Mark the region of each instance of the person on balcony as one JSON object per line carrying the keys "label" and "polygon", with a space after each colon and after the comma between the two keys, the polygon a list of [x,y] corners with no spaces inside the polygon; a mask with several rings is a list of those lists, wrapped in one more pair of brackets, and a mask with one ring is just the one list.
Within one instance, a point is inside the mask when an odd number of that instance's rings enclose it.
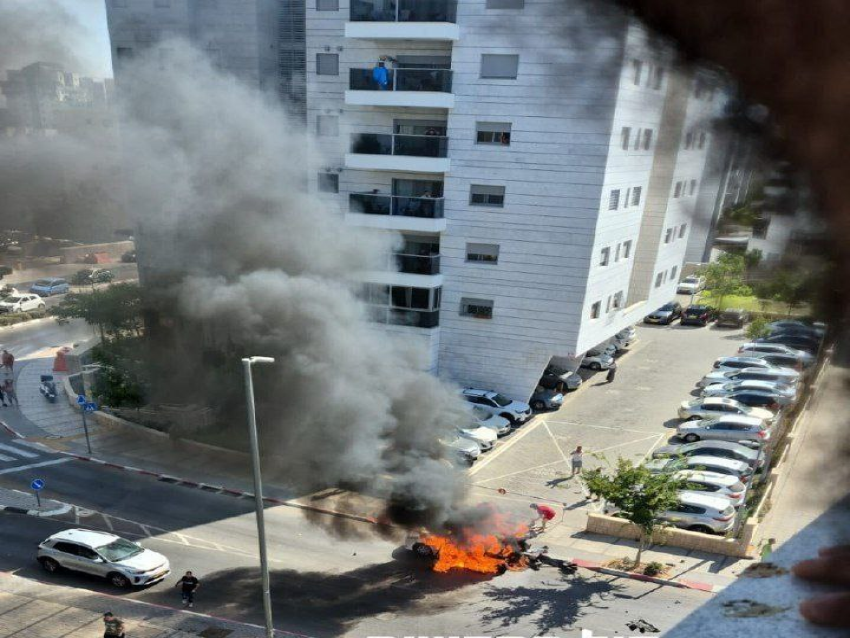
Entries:
{"label": "person on balcony", "polygon": [[373,70],[372,77],[377,85],[379,90],[388,90],[389,78],[389,74],[384,61],[379,61]]}

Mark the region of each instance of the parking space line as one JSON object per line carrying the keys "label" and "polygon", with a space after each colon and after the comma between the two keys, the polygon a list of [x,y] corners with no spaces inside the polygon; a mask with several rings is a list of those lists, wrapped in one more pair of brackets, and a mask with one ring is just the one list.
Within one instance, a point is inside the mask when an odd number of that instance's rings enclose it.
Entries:
{"label": "parking space line", "polygon": [[23,458],[38,458],[39,455],[17,447],[9,445],[0,444],[0,450],[12,453]]}
{"label": "parking space line", "polygon": [[564,462],[565,463],[569,464],[569,460],[567,456],[563,451],[560,446],[557,440],[549,427],[548,423],[544,422],[544,426],[546,429],[556,448],[560,454]]}
{"label": "parking space line", "polygon": [[25,470],[52,465],[66,463],[72,460],[71,458],[61,458],[48,461],[11,468],[0,470],[0,475],[5,474],[23,471]]}
{"label": "parking space line", "polygon": [[508,450],[520,440],[539,427],[541,423],[546,423],[543,419],[533,421],[530,425],[527,425],[518,432],[514,432],[510,440],[503,445],[499,446],[492,450],[486,458],[478,462],[469,470],[468,475],[470,476],[474,475]]}
{"label": "parking space line", "polygon": [[608,451],[616,448],[652,439],[656,439],[656,443],[651,447],[655,447],[657,444],[657,438],[665,436],[662,434],[654,434],[645,437],[628,441],[623,442],[604,448],[597,450],[593,450],[587,451],[590,455]]}
{"label": "parking space line", "polygon": [[487,482],[498,480],[519,474],[521,474],[538,469],[563,463],[565,461],[560,460],[530,467],[498,476],[481,480],[472,485],[480,485]]}
{"label": "parking space line", "polygon": [[552,419],[548,419],[547,421],[553,424],[559,425],[560,424],[582,427],[587,427],[597,429],[613,430],[643,434],[647,434],[650,430],[639,430],[632,428],[613,426],[606,426],[570,421],[563,421]]}

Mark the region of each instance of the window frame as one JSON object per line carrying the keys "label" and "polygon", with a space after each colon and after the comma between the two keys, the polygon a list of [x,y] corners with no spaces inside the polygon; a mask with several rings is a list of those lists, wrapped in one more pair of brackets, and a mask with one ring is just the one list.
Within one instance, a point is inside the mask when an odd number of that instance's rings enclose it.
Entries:
{"label": "window frame", "polygon": [[591,305],[590,312],[590,318],[591,320],[595,319],[599,319],[601,315],[601,306],[602,302],[600,300],[595,302]]}
{"label": "window frame", "polygon": [[[508,122],[498,122],[476,121],[476,145],[495,146],[497,147],[510,146],[511,142],[512,127],[512,123]],[[485,134],[489,133],[494,136],[492,141],[483,141],[479,138],[483,132]],[[494,127],[499,126],[506,127],[506,130],[482,130],[482,125]],[[496,140],[496,136],[500,136],[500,140]]]}
{"label": "window frame", "polygon": [[[489,320],[493,318],[495,304],[494,300],[468,297],[462,297],[460,301],[460,315],[478,319],[487,319]],[[470,311],[471,307],[475,312]]]}
{"label": "window frame", "polygon": [[[470,184],[469,206],[475,206],[493,208],[504,208],[506,192],[505,186],[480,184]],[[476,193],[475,188],[486,188],[501,189],[501,194],[495,193]],[[483,196],[487,198],[487,200],[483,202],[477,202],[472,199],[476,196]],[[490,197],[500,197],[501,201],[495,203],[489,200]]]}
{"label": "window frame", "polygon": [[608,247],[603,247],[600,251],[600,258],[598,264],[601,267],[607,267],[610,263],[611,251],[610,246],[606,246]]}
{"label": "window frame", "polygon": [[[525,0],[486,0],[485,5],[485,10],[523,10],[525,7]],[[519,6],[490,6],[495,2],[502,2],[509,3],[513,2]]]}
{"label": "window frame", "polygon": [[[316,121],[316,133],[317,137],[339,137],[339,122],[340,118],[338,115],[322,114],[318,114]],[[333,133],[323,132],[322,122],[333,122],[332,129]]]}
{"label": "window frame", "polygon": [[653,134],[653,129],[644,129],[643,134],[643,150],[649,150],[651,145]]}
{"label": "window frame", "polygon": [[630,150],[631,127],[622,127],[620,135],[621,141],[621,150]]}
{"label": "window frame", "polygon": [[640,86],[640,81],[642,76],[643,66],[643,61],[637,58],[632,58],[632,77],[634,86]]}
{"label": "window frame", "polygon": [[632,187],[632,197],[631,206],[639,206],[641,201],[642,191],[642,187]]}
{"label": "window frame", "polygon": [[679,239],[685,238],[684,237],[687,227],[687,223],[685,223],[680,226],[678,236]]}
{"label": "window frame", "polygon": [[608,211],[613,211],[618,210],[619,206],[620,194],[620,189],[612,189],[609,193]]}
{"label": "window frame", "polygon": [[[465,250],[466,257],[465,262],[472,263],[490,265],[498,265],[500,252],[500,245],[475,242],[467,242]],[[485,251],[479,252],[472,252],[476,249],[480,251],[482,247],[496,248],[488,253]],[[483,257],[485,258],[471,258],[476,257]],[[494,258],[488,259],[486,257],[492,257]],[[475,249],[472,247],[479,247]]]}
{"label": "window frame", "polygon": [[[508,80],[516,80],[518,77],[520,58],[519,54],[506,54],[482,53],[480,60],[479,79],[485,79]],[[485,58],[514,58],[516,62],[513,76],[507,75],[485,75]]]}
{"label": "window frame", "polygon": [[[340,75],[339,58],[340,57],[338,53],[321,52],[317,52],[315,60],[316,68],[315,72],[317,76],[322,76],[337,77]],[[319,60],[328,60],[333,58],[335,61],[335,68],[336,72],[334,73],[321,72],[322,65]]]}
{"label": "window frame", "polygon": [[623,259],[629,259],[631,255],[632,240],[627,240],[623,242]]}
{"label": "window frame", "polygon": [[[316,0],[315,9],[318,12],[330,12],[339,11],[339,0]],[[333,8],[322,7],[322,3],[327,3],[332,4]]]}
{"label": "window frame", "polygon": [[[339,193],[339,174],[334,172],[323,172],[321,171],[317,173],[317,190],[321,193]],[[335,190],[328,190],[323,188],[323,177],[325,182],[328,180],[335,185]]]}

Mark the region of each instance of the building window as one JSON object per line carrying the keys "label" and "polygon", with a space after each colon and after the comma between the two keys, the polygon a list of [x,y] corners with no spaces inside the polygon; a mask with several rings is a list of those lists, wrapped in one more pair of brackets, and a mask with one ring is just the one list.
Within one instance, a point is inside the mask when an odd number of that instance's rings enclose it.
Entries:
{"label": "building window", "polygon": [[643,147],[645,151],[650,149],[653,133],[652,129],[646,129],[643,133]]}
{"label": "building window", "polygon": [[690,188],[689,193],[691,196],[695,194],[697,183],[696,179],[692,179],[691,181],[690,179]]}
{"label": "building window", "polygon": [[680,239],[684,237],[686,232],[687,226],[687,224],[682,224],[679,230],[679,232],[678,236]]}
{"label": "building window", "polygon": [[475,205],[495,207],[504,207],[505,186],[471,185],[470,192],[470,205]]}
{"label": "building window", "polygon": [[625,209],[629,206],[629,202],[631,193],[631,188],[627,188],[623,202],[623,208]]}
{"label": "building window", "polygon": [[591,319],[596,319],[600,317],[601,311],[601,301],[596,301],[598,302],[593,303],[591,307],[590,316]]}
{"label": "building window", "polygon": [[339,11],[339,0],[316,0],[316,11]]}
{"label": "building window", "polygon": [[629,150],[629,144],[630,140],[631,128],[629,127],[623,127],[621,130],[621,145],[623,150]]}
{"label": "building window", "polygon": [[619,242],[616,247],[614,261],[617,262],[620,260],[621,249],[621,245]]}
{"label": "building window", "polygon": [[635,136],[634,145],[634,150],[639,150],[641,145],[641,137],[642,129],[638,128]]}
{"label": "building window", "polygon": [[524,9],[524,0],[486,0],[486,9]]}
{"label": "building window", "polygon": [[318,173],[318,189],[320,192],[337,193],[339,192],[339,175],[335,173]]}
{"label": "building window", "polygon": [[467,316],[482,319],[492,319],[494,303],[493,300],[488,300],[468,298],[462,298],[460,312],[461,316]]}
{"label": "building window", "polygon": [[609,199],[609,203],[608,210],[617,210],[619,206],[620,191],[619,189],[615,189],[610,191]]}
{"label": "building window", "polygon": [[491,264],[498,264],[499,245],[491,244],[466,243],[466,260],[472,262],[481,262]]}
{"label": "building window", "polygon": [[655,287],[658,288],[662,285],[663,281],[663,274],[665,273],[658,273],[655,280]]}
{"label": "building window", "polygon": [[116,60],[130,60],[133,56],[133,49],[130,47],[116,47]]}
{"label": "building window", "polygon": [[641,77],[643,65],[642,61],[633,58],[632,62],[633,76],[633,81],[634,85],[639,86],[640,84]]}
{"label": "building window", "polygon": [[609,295],[607,298],[605,307],[605,311],[606,313],[610,312],[612,299],[612,296]]}
{"label": "building window", "polygon": [[631,205],[636,206],[640,204],[641,195],[642,191],[642,187],[634,187],[632,190],[632,200]]}
{"label": "building window", "polygon": [[671,241],[673,236],[674,228],[671,227],[666,230],[665,235],[664,243],[668,245]]}
{"label": "building window", "polygon": [[159,8],[170,8],[171,4],[170,0],[154,0],[154,7]]}
{"label": "building window", "polygon": [[500,145],[505,146],[510,145],[511,131],[511,123],[487,122],[476,122],[476,140],[478,144]]}
{"label": "building window", "polygon": [[605,248],[601,249],[599,266],[607,266],[610,261],[610,246]]}
{"label": "building window", "polygon": [[660,66],[656,66],[654,70],[654,89],[659,90],[662,88],[662,84],[664,75],[664,68]]}
{"label": "building window", "polygon": [[339,117],[330,115],[318,115],[317,120],[317,135],[324,137],[335,137],[339,135]]}
{"label": "building window", "polygon": [[693,143],[693,133],[687,133],[685,139],[684,147],[685,149],[689,149],[692,147]]}
{"label": "building window", "polygon": [[673,197],[676,198],[680,197],[682,192],[682,182],[676,182]]}
{"label": "building window", "polygon": [[317,75],[328,75],[339,76],[339,58],[338,54],[324,53],[316,53],[316,71]]}
{"label": "building window", "polygon": [[704,131],[699,134],[699,138],[698,147],[699,149],[703,149],[705,145],[706,141],[707,135]]}
{"label": "building window", "polygon": [[676,277],[678,268],[677,266],[673,266],[670,271],[670,279],[675,281]]}
{"label": "building window", "polygon": [[613,307],[615,310],[622,308],[623,296],[623,292],[619,291],[614,295],[613,300]]}
{"label": "building window", "polygon": [[623,243],[623,256],[624,260],[629,258],[631,253],[632,242],[633,241],[629,240]]}
{"label": "building window", "polygon": [[481,59],[481,78],[492,79],[516,79],[518,72],[519,55],[490,54],[482,54]]}

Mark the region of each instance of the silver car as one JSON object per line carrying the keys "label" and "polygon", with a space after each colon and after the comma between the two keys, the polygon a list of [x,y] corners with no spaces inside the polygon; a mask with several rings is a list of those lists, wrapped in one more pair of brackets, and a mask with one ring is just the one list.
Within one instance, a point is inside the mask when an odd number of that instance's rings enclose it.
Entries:
{"label": "silver car", "polygon": [[687,488],[679,492],[697,492],[727,498],[733,507],[740,507],[744,502],[744,496],[746,489],[746,485],[734,476],[712,472],[693,470],[686,470],[675,473],[675,477],[688,480]]}
{"label": "silver car", "polygon": [[795,370],[789,368],[775,367],[770,368],[758,367],[753,367],[732,371],[714,371],[705,376],[698,384],[701,388],[716,383],[724,383],[732,381],[753,380],[760,380],[782,385],[792,386],[798,383],[800,379],[800,374]]}
{"label": "silver car", "polygon": [[765,425],[762,420],[755,417],[732,415],[728,415],[708,420],[688,421],[678,426],[677,435],[683,440],[689,443],[701,440],[715,440],[736,442],[741,441],[752,441],[760,444],[766,442],[770,439],[770,430]]}
{"label": "silver car", "polygon": [[672,444],[656,448],[652,454],[653,458],[657,458],[697,456],[710,456],[733,459],[747,463],[752,468],[761,467],[765,461],[760,451],[760,445],[751,441],[746,443],[712,440],[689,443]]}
{"label": "silver car", "polygon": [[476,405],[471,405],[473,421],[479,426],[487,427],[495,431],[498,436],[503,436],[507,434],[511,431],[511,425],[509,421],[503,417],[493,414],[482,408]]}
{"label": "silver car", "polygon": [[702,389],[701,397],[728,397],[741,392],[754,392],[771,398],[774,403],[783,406],[791,405],[796,399],[796,388],[764,381],[749,380],[745,381],[735,381],[719,384],[712,384]]}
{"label": "silver car", "polygon": [[552,409],[557,409],[562,406],[564,399],[564,395],[556,390],[550,390],[538,385],[529,402],[533,410],[540,411]]}
{"label": "silver car", "polygon": [[112,534],[82,529],[70,529],[56,533],[49,537],[38,546],[37,559],[46,571],[53,573],[61,569],[86,573],[105,578],[117,587],[146,586],[161,581],[170,574],[170,564],[166,557],[156,552],[144,548],[136,543]]}
{"label": "silver car", "polygon": [[707,455],[693,455],[695,456],[654,459],[645,463],[645,467],[653,473],[665,473],[686,470],[694,470],[707,471],[736,476],[742,480],[748,481],[753,472],[752,468],[746,463],[732,459]]}
{"label": "silver car", "polygon": [[685,420],[696,420],[705,419],[727,415],[740,415],[758,418],[769,424],[774,422],[776,414],[764,408],[752,407],[743,404],[733,399],[725,397],[706,397],[681,403],[678,412],[679,418]]}
{"label": "silver car", "polygon": [[774,366],[764,359],[759,357],[743,356],[733,356],[731,357],[721,357],[716,360],[713,365],[713,369],[720,372],[734,371],[746,368],[770,368]]}
{"label": "silver car", "polygon": [[680,492],[678,496],[679,504],[661,514],[660,519],[680,528],[695,532],[724,534],[734,527],[735,519],[735,507],[724,497],[696,492]]}
{"label": "silver car", "polygon": [[738,348],[738,355],[753,357],[761,357],[765,355],[777,354],[784,355],[792,355],[806,367],[816,360],[815,356],[805,351],[792,348],[781,344],[748,342]]}
{"label": "silver car", "polygon": [[610,346],[604,349],[596,348],[589,350],[585,355],[581,362],[580,367],[588,368],[594,370],[598,370],[607,369],[611,367],[615,360],[613,355],[616,351],[615,346]]}
{"label": "silver car", "polygon": [[439,441],[454,457],[471,465],[480,457],[482,451],[480,446],[475,441],[456,435],[452,438]]}

